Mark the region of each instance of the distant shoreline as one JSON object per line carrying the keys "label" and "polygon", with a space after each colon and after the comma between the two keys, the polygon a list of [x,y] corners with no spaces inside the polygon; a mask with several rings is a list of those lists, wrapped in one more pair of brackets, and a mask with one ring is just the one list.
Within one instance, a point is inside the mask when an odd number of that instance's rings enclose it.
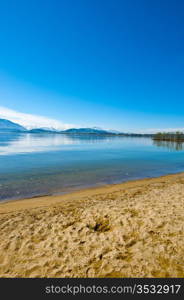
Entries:
{"label": "distant shoreline", "polygon": [[9,134],[7,133],[14,134],[36,134],[34,135],[39,134],[52,134],[67,135],[74,136],[79,135],[88,136],[86,135],[93,136],[100,136],[104,137],[108,136],[119,137],[152,137],[155,135],[153,134],[130,133],[108,133],[110,132],[105,133],[101,133],[85,132],[74,132],[56,131],[37,130],[17,131],[11,131],[9,130],[5,131],[1,131],[0,129],[0,134]]}
{"label": "distant shoreline", "polygon": [[183,143],[184,141],[184,139],[173,139],[175,140],[171,139],[165,139],[153,138],[154,141],[162,141],[175,142],[179,143],[179,142]]}

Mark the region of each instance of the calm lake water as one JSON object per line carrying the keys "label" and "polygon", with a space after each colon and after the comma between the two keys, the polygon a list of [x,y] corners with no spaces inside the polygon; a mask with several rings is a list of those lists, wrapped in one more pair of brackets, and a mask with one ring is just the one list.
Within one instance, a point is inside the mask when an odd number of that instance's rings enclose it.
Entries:
{"label": "calm lake water", "polygon": [[154,142],[149,138],[113,137],[96,136],[84,135],[86,136],[51,134],[27,134],[23,133],[17,134],[13,133],[4,134],[0,133],[0,200],[13,199],[42,195],[65,193],[76,189],[113,183],[118,183],[129,180],[156,176],[184,171],[184,144],[179,144],[164,142]]}

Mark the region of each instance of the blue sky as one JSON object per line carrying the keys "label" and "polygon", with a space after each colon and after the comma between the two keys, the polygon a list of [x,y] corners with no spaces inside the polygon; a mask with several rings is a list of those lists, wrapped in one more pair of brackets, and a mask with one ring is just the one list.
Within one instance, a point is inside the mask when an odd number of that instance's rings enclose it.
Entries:
{"label": "blue sky", "polygon": [[70,124],[78,126],[96,126],[127,131],[147,131],[151,129],[184,128],[184,0],[156,0],[152,1],[142,0],[77,0],[50,0],[14,1],[7,0],[0,3],[0,117],[2,117],[4,107],[14,111],[28,114],[45,116],[46,118],[59,120],[63,124]]}

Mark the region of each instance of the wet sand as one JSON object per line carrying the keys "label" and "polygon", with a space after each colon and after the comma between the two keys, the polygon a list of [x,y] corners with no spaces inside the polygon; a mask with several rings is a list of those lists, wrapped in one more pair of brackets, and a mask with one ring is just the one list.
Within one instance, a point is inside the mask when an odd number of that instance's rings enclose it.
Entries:
{"label": "wet sand", "polygon": [[116,185],[111,185],[75,192],[67,195],[42,197],[9,202],[0,204],[0,277],[184,277],[184,173],[170,175],[157,178],[132,181]]}

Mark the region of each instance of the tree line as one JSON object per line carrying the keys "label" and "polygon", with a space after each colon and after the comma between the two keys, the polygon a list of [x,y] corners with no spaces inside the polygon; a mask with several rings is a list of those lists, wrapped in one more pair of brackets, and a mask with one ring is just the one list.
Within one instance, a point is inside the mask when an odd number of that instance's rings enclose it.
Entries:
{"label": "tree line", "polygon": [[184,133],[179,131],[175,132],[160,132],[156,133],[153,137],[154,140],[171,141],[184,141]]}

